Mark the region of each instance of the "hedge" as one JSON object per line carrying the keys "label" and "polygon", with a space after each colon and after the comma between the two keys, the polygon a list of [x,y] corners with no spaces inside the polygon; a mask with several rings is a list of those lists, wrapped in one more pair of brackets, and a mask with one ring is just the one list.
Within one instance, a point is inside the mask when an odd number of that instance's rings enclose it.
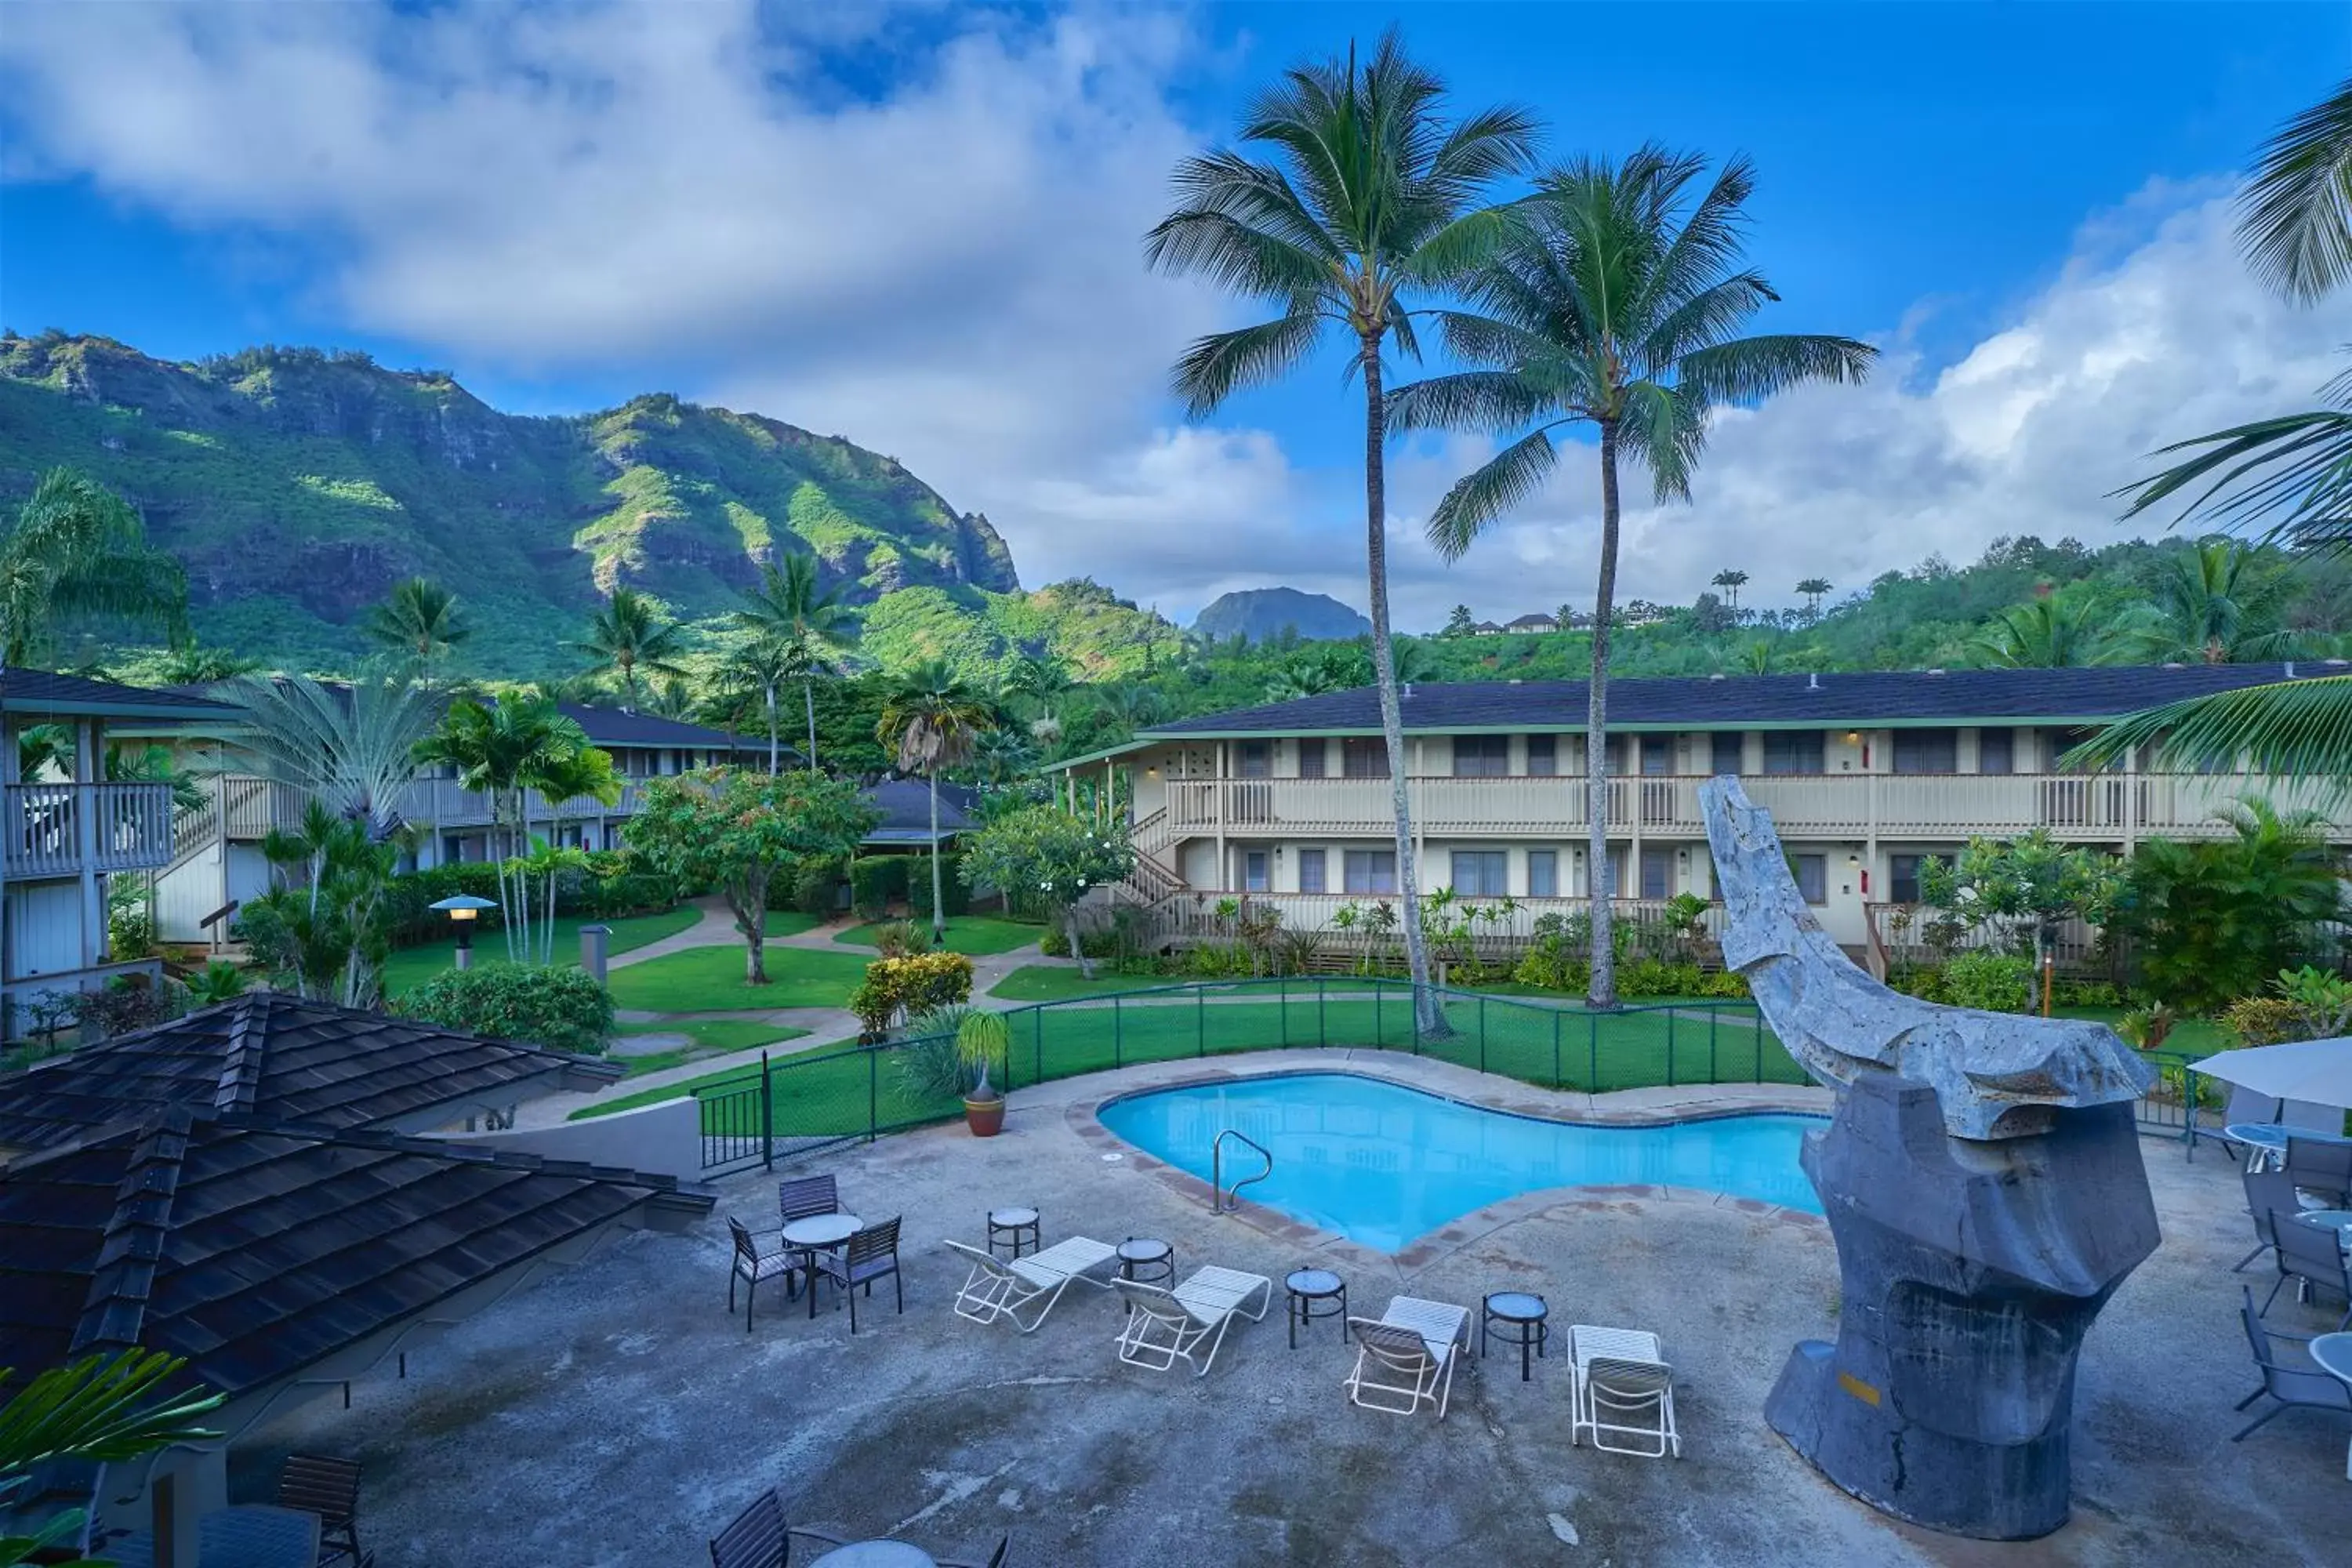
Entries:
{"label": "hedge", "polygon": [[[557,914],[608,919],[667,909],[677,904],[683,892],[674,879],[648,869],[625,851],[591,851],[588,869],[559,874],[556,891]],[[499,893],[497,868],[489,863],[453,863],[396,875],[387,881],[383,903],[387,933],[396,946],[442,940],[447,932],[446,916],[431,909],[433,902],[463,893],[496,900]],[[481,928],[495,931],[502,924],[500,911],[485,911]]]}
{"label": "hedge", "polygon": [[394,1014],[454,1028],[579,1053],[601,1054],[613,1030],[614,1013],[610,992],[578,968],[488,963],[466,970],[449,970],[412,989],[392,1005]]}
{"label": "hedge", "polygon": [[892,900],[908,897],[909,857],[894,855],[858,858],[849,866],[853,910],[861,921],[869,921],[884,918]]}

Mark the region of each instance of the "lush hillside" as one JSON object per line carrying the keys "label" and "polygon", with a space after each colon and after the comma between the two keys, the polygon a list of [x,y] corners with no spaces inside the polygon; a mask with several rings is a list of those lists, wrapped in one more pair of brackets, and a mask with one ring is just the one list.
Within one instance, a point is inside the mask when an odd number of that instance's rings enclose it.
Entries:
{"label": "lush hillside", "polygon": [[190,364],[160,362],[108,339],[0,336],[0,504],[14,504],[52,466],[76,467],[129,498],[145,517],[152,539],[187,563],[196,631],[204,641],[286,663],[344,661],[362,646],[352,623],[399,578],[422,574],[457,588],[498,636],[475,643],[472,660],[503,674],[551,670],[603,592],[622,582],[655,592],[687,620],[720,613],[778,551],[806,547],[823,561],[824,578],[861,603],[908,586],[1014,596],[1019,584],[1008,550],[983,516],[961,514],[893,459],[772,420],[650,395],[596,416],[547,418],[499,414],[440,372],[390,372],[358,355],[263,348]]}
{"label": "lush hillside", "polygon": [[1191,628],[1199,637],[1218,641],[1237,637],[1261,642],[1288,634],[1306,639],[1342,639],[1369,634],[1371,625],[1366,617],[1328,595],[1284,587],[1228,592],[1202,609]]}
{"label": "lush hillside", "polygon": [[971,679],[992,684],[1008,659],[1028,654],[1063,660],[1080,681],[1097,682],[1145,675],[1182,649],[1183,637],[1171,623],[1083,577],[1025,593],[1000,594],[965,586],[910,588],[889,594],[866,611],[860,653],[887,669],[898,669],[922,659],[944,659]]}

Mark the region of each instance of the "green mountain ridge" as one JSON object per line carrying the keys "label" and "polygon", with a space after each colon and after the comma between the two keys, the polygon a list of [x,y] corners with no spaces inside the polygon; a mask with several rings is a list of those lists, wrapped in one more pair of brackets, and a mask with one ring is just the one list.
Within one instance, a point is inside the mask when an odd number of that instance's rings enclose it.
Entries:
{"label": "green mountain ridge", "polygon": [[75,467],[127,497],[146,519],[151,539],[187,565],[196,631],[204,642],[286,662],[345,662],[366,647],[356,623],[401,577],[426,574],[459,591],[484,629],[469,649],[471,661],[515,674],[557,670],[601,595],[623,582],[657,595],[688,621],[723,614],[778,552],[806,548],[821,560],[823,580],[862,605],[910,587],[939,591],[982,624],[1023,619],[1005,608],[1024,599],[1009,549],[982,514],[963,514],[892,458],[778,421],[650,394],[603,413],[573,416],[522,416],[492,410],[442,371],[390,371],[358,354],[263,347],[193,363],[159,361],[108,338],[0,335],[0,505],[18,502],[51,467]]}

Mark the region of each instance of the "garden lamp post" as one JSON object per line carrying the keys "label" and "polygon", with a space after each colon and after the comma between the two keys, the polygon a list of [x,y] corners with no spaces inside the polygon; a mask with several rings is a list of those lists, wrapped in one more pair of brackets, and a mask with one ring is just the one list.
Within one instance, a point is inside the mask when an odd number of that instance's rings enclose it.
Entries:
{"label": "garden lamp post", "polygon": [[429,908],[447,914],[455,926],[456,935],[455,967],[461,971],[469,969],[472,956],[471,938],[475,924],[482,910],[499,908],[496,901],[467,894],[459,894],[434,902]]}

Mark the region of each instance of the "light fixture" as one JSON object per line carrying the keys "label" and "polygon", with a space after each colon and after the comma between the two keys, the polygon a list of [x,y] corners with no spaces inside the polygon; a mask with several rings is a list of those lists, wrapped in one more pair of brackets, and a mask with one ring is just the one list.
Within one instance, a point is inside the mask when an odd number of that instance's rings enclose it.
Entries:
{"label": "light fixture", "polygon": [[447,914],[453,922],[456,931],[455,967],[460,971],[469,969],[471,959],[471,932],[482,910],[499,908],[496,901],[467,894],[459,894],[432,903],[429,908]]}
{"label": "light fixture", "polygon": [[1849,744],[1859,744],[1861,740],[1858,731],[1850,731],[1845,738]]}

